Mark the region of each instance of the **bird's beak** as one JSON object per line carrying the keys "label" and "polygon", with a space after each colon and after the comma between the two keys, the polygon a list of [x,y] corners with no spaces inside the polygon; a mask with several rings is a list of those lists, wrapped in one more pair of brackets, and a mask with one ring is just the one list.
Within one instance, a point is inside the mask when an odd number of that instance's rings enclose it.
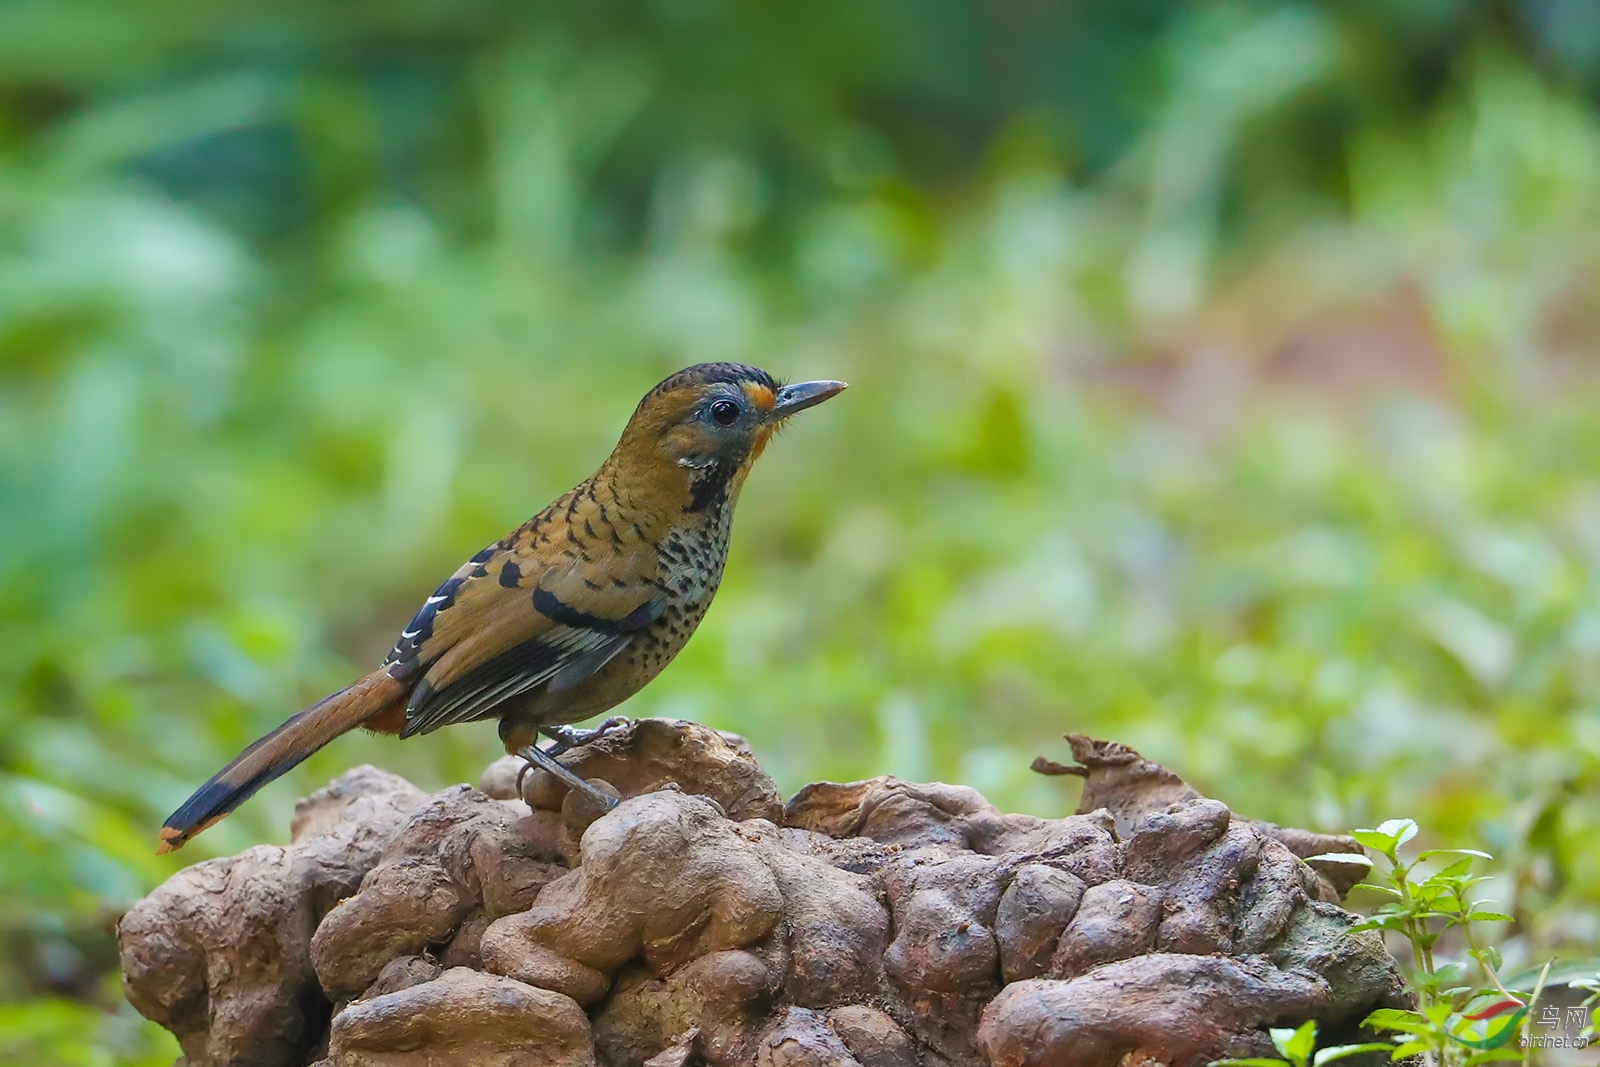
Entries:
{"label": "bird's beak", "polygon": [[847,386],[845,382],[824,380],[791,384],[783,387],[778,391],[774,405],[767,413],[768,420],[780,420],[821,403],[843,391]]}

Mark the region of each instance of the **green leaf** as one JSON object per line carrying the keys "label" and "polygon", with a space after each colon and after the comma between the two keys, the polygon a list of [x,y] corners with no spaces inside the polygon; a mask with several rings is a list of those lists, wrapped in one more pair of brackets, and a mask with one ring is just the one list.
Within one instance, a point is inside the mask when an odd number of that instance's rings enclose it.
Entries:
{"label": "green leaf", "polygon": [[1274,1044],[1280,1053],[1296,1064],[1304,1064],[1315,1048],[1317,1027],[1315,1020],[1308,1020],[1295,1029],[1279,1028],[1270,1029],[1269,1033]]}
{"label": "green leaf", "polygon": [[1424,972],[1414,975],[1413,984],[1418,992],[1426,995],[1425,999],[1436,999],[1441,996],[1441,983],[1439,978],[1431,973]]}
{"label": "green leaf", "polygon": [[1492,855],[1481,850],[1466,848],[1427,849],[1419,854],[1418,859],[1423,860],[1444,855],[1454,855],[1487,859],[1493,859]]}
{"label": "green leaf", "polygon": [[1484,910],[1473,910],[1466,917],[1471,921],[1515,922],[1516,920],[1511,916],[1501,913]]}
{"label": "green leaf", "polygon": [[1382,895],[1388,896],[1392,898],[1399,899],[1401,895],[1398,890],[1388,886],[1372,883],[1362,883],[1359,887],[1360,889]]}
{"label": "green leaf", "polygon": [[1393,1008],[1380,1008],[1361,1022],[1372,1030],[1391,1030],[1396,1033],[1432,1033],[1435,1027],[1413,1011],[1397,1011]]}
{"label": "green leaf", "polygon": [[1433,1046],[1424,1042],[1410,1041],[1395,1046],[1390,1055],[1391,1061],[1399,1060],[1428,1052]]}
{"label": "green leaf", "polygon": [[1313,1067],[1320,1067],[1324,1064],[1354,1055],[1371,1052],[1389,1052],[1394,1046],[1386,1043],[1368,1042],[1369,1043],[1329,1046],[1316,1052],[1313,1061]]}
{"label": "green leaf", "polygon": [[1305,862],[1309,863],[1314,862],[1339,863],[1363,866],[1369,868],[1373,867],[1373,861],[1363,854],[1353,853],[1324,853],[1306,858]]}
{"label": "green leaf", "polygon": [[1418,831],[1417,823],[1409,818],[1388,820],[1380,824],[1377,828],[1377,832],[1396,840],[1397,846],[1402,846],[1411,840]]}
{"label": "green leaf", "polygon": [[1242,1059],[1227,1059],[1216,1061],[1211,1061],[1208,1067],[1292,1067],[1287,1061],[1280,1059],[1256,1058],[1244,1058]]}
{"label": "green leaf", "polygon": [[1579,980],[1600,976],[1600,958],[1591,957],[1566,960],[1552,960],[1549,964],[1529,965],[1502,977],[1502,982],[1508,988],[1531,989],[1545,967],[1549,967],[1546,984],[1552,986],[1568,986]]}
{"label": "green leaf", "polygon": [[1369,1013],[1363,1020],[1363,1025],[1369,1027],[1386,1027],[1395,1023],[1419,1021],[1421,1017],[1415,1012],[1403,1009],[1381,1008]]}
{"label": "green leaf", "polygon": [[1432,908],[1436,907],[1441,900],[1448,900],[1450,896],[1448,887],[1429,881],[1424,881],[1416,886],[1414,890],[1414,896],[1427,907]]}
{"label": "green leaf", "polygon": [[1373,849],[1393,858],[1398,847],[1398,838],[1394,835],[1371,829],[1354,829],[1350,834],[1357,842],[1366,847]]}
{"label": "green leaf", "polygon": [[1456,880],[1470,869],[1472,859],[1462,859],[1441,869],[1429,877],[1428,882],[1459,884]]}

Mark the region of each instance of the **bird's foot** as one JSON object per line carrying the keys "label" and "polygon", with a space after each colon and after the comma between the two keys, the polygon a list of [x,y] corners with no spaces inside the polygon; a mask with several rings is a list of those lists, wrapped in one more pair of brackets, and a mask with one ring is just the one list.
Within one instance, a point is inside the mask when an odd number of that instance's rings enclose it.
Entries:
{"label": "bird's foot", "polygon": [[522,792],[522,777],[535,765],[551,774],[602,812],[609,812],[617,806],[618,800],[595,787],[562,764],[549,752],[530,745],[519,750],[518,754],[528,761],[518,776],[518,792]]}
{"label": "bird's foot", "polygon": [[560,755],[574,748],[591,743],[606,733],[631,724],[632,720],[624,716],[611,716],[592,729],[583,729],[571,726],[552,725],[540,727],[540,731],[555,742],[543,751],[552,756]]}

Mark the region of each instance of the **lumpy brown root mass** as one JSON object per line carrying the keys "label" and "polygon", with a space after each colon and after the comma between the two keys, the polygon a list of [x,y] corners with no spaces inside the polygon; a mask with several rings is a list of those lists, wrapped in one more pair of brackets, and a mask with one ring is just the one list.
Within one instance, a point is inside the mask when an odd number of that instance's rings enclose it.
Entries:
{"label": "lumpy brown root mass", "polygon": [[128,912],[119,927],[125,988],[133,1006],[177,1035],[188,1067],[401,1067],[545,1064],[555,1067],[864,1067],[1179,1064],[1271,1053],[1265,1028],[1317,1019],[1325,1035],[1349,1034],[1371,1008],[1399,1002],[1399,975],[1376,934],[1348,932],[1355,919],[1337,905],[1362,868],[1302,857],[1360,850],[1353,841],[1248,821],[1123,746],[1071,736],[1076,767],[1038,760],[1035,770],[1086,778],[1081,811],[1062,820],[1002,813],[971,788],[883,779],[808,785],[786,803],[740,739],[688,723],[648,719],[608,734],[570,757],[572,769],[624,799],[602,816],[543,772],[527,776],[517,797],[518,760],[493,763],[476,789],[460,785],[432,795],[371,766],[352,770],[299,805],[288,847],[263,846],[181,870]]}

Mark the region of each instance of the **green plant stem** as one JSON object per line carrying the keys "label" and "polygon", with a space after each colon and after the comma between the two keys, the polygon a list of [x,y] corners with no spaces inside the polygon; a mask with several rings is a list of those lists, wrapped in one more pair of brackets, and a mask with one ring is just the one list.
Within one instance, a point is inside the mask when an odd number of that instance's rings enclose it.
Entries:
{"label": "green plant stem", "polygon": [[1485,959],[1487,954],[1473,933],[1471,919],[1471,905],[1459,891],[1454,891],[1453,895],[1461,918],[1459,924],[1463,932],[1463,936],[1470,954],[1478,963],[1483,972],[1493,984],[1503,998],[1514,999],[1501,982],[1494,968],[1490,967]]}
{"label": "green plant stem", "polygon": [[[1427,926],[1424,921],[1407,917],[1401,930],[1411,945],[1414,965],[1417,974],[1431,977],[1435,970],[1431,951],[1426,945]],[[1403,908],[1409,912],[1416,902],[1409,885],[1410,866],[1400,863],[1397,852],[1388,856],[1391,863],[1390,879],[1398,894]],[[1432,1067],[1437,1063],[1449,1063],[1449,1048],[1441,1047],[1424,1051],[1423,1058],[1425,1064]],[[1427,992],[1427,984],[1418,981],[1419,1006],[1426,1015],[1433,999]]]}

